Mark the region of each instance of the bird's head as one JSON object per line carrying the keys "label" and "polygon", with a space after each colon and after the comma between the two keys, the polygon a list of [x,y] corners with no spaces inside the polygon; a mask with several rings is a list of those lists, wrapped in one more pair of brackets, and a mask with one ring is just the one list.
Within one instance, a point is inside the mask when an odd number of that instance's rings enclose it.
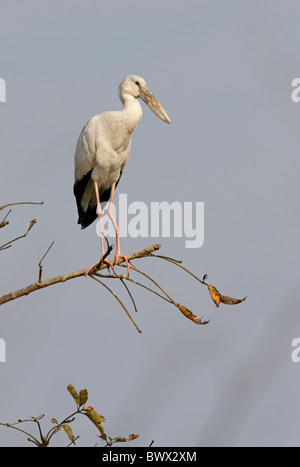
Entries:
{"label": "bird's head", "polygon": [[136,98],[141,98],[145,102],[155,115],[167,123],[172,123],[168,115],[154,95],[147,87],[146,83],[144,79],[138,76],[134,75],[127,75],[122,81],[119,86],[119,97],[123,103],[126,95],[130,95]]}

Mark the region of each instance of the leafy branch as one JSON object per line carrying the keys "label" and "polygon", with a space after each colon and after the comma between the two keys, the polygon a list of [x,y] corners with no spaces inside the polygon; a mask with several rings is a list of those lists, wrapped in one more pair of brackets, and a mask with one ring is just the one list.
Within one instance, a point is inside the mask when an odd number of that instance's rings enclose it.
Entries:
{"label": "leafy branch", "polygon": [[[44,418],[44,414],[37,417],[32,417],[28,419],[22,420],[12,423],[0,423],[1,426],[13,429],[22,433],[28,437],[27,440],[38,447],[48,447],[54,435],[56,435],[62,428],[68,437],[68,446],[75,445],[79,437],[74,435],[71,425],[75,420],[77,415],[84,415],[96,426],[100,434],[98,435],[100,439],[106,443],[104,447],[109,447],[116,443],[133,441],[140,435],[132,434],[127,437],[119,436],[113,438],[107,435],[103,424],[105,420],[104,416],[99,414],[92,406],[84,407],[88,399],[88,391],[85,389],[80,390],[79,394],[71,384],[66,387],[76,403],[76,410],[60,422],[58,422],[55,417],[51,419],[53,426],[45,435],[42,428],[41,420]],[[36,424],[38,433],[34,435],[28,431],[20,427],[21,424]]]}
{"label": "leafy branch", "polygon": [[14,203],[9,203],[5,205],[1,206],[0,205],[0,210],[2,210],[6,208],[11,206],[22,205],[42,205],[45,203],[43,202],[16,202]]}

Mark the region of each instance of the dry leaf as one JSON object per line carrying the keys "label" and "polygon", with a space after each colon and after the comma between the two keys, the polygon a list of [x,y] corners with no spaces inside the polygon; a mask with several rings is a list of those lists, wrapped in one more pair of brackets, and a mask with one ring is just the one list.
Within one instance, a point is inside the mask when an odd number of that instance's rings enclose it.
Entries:
{"label": "dry leaf", "polygon": [[238,299],[222,295],[221,296],[221,302],[225,304],[232,305],[240,303],[246,300],[247,297],[245,297],[242,299]]}
{"label": "dry leaf", "polygon": [[202,318],[199,318],[196,316],[188,309],[184,306],[178,303],[176,303],[176,307],[189,319],[191,320],[195,323],[201,325],[205,325],[209,323],[209,321],[202,321]]}
{"label": "dry leaf", "polygon": [[117,437],[112,439],[113,443],[117,443],[128,442],[132,441],[138,438],[140,436],[137,434],[133,433],[128,436],[128,438],[124,437]]}
{"label": "dry leaf", "polygon": [[207,279],[207,274],[203,276],[203,282],[208,288],[212,299],[218,308],[220,303],[231,305],[237,304],[243,302],[248,297],[244,297],[243,299],[238,299],[227,296],[222,295],[215,287],[209,284],[205,283],[206,277]]}
{"label": "dry leaf", "polygon": [[211,285],[207,284],[206,284],[208,288],[212,299],[218,308],[221,300],[221,295],[215,287]]}
{"label": "dry leaf", "polygon": [[128,440],[124,437],[118,437],[114,439],[115,444],[117,442],[125,442]]}

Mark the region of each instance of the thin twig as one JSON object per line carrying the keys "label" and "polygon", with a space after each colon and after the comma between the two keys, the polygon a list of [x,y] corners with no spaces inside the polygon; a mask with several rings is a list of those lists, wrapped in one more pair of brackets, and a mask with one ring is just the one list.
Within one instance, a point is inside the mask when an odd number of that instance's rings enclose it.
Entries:
{"label": "thin twig", "polygon": [[0,210],[4,209],[11,206],[20,205],[26,204],[27,205],[42,205],[45,203],[43,202],[17,202],[15,203],[11,203],[1,206],[0,205]]}
{"label": "thin twig", "polygon": [[27,236],[27,235],[32,228],[36,222],[36,219],[32,219],[30,222],[30,224],[25,234],[22,235],[17,237],[12,240],[1,246],[0,247],[0,251],[4,249],[6,249],[10,247],[12,243]]}
{"label": "thin twig", "polygon": [[180,264],[178,263],[182,262],[168,257],[160,255],[152,254],[148,256],[150,256],[163,259],[168,261],[174,264],[182,269],[193,277],[202,284],[206,285],[204,281],[199,278],[194,274],[186,268]]}
{"label": "thin twig", "polygon": [[168,296],[169,301],[175,305],[176,305],[175,301],[171,298],[159,284],[152,278],[148,275],[142,271],[136,268],[134,268],[134,271],[139,273],[147,278],[157,286],[166,296],[167,298]]}
{"label": "thin twig", "polygon": [[28,441],[31,441],[38,446],[40,445],[40,443],[37,438],[30,433],[14,425],[19,424],[25,422],[34,422],[35,420],[31,419],[33,420],[21,420],[12,424],[6,423],[0,423],[1,426],[5,426],[13,429],[23,433],[33,439],[28,439]]}
{"label": "thin twig", "polygon": [[77,436],[71,441],[70,442],[66,447],[69,447],[74,444],[76,446],[75,440],[76,442],[79,438],[79,436]]}
{"label": "thin twig", "polygon": [[128,287],[124,281],[124,278],[120,278],[121,282],[124,286],[132,302],[135,312],[137,312],[138,311],[136,305],[135,301]]}
{"label": "thin twig", "polygon": [[173,303],[169,299],[162,295],[157,292],[149,287],[143,284],[138,282],[127,276],[123,278],[124,279],[133,283],[151,292],[169,303]]}
{"label": "thin twig", "polygon": [[97,264],[95,264],[93,268],[89,271],[88,275],[91,276],[97,271],[99,270],[102,264],[106,264],[107,266],[107,263],[104,263],[104,261],[110,253],[114,247],[114,245],[109,245],[106,237],[105,237],[107,244],[107,250],[103,256],[99,261]]}
{"label": "thin twig", "polygon": [[38,429],[42,445],[45,444],[45,440],[46,441],[43,436],[41,426],[39,422],[40,419],[34,419],[33,421],[37,423],[38,427]]}
{"label": "thin twig", "polygon": [[[173,303],[172,301],[157,292],[144,284],[141,283],[133,279],[126,274],[122,275],[104,274],[99,273],[101,272],[96,272],[92,275],[98,276],[96,277],[115,279],[126,280],[131,282],[151,292],[169,303]],[[135,272],[136,268],[132,270]],[[127,267],[123,265],[122,265],[122,267]]]}
{"label": "thin twig", "polygon": [[162,259],[163,259],[173,262],[181,264],[182,262],[182,260],[178,260],[164,255],[156,255],[152,254],[149,256],[156,256]]}
{"label": "thin twig", "polygon": [[139,333],[143,332],[140,330],[135,322],[126,308],[123,303],[115,293],[105,284],[96,277],[93,275],[91,275],[91,277],[107,289],[117,300],[123,308],[130,319],[136,328]]}
{"label": "thin twig", "polygon": [[7,222],[6,219],[12,210],[10,209],[3,219],[0,223],[0,228],[1,228],[9,224],[9,219]]}
{"label": "thin twig", "polygon": [[43,270],[42,262],[45,257],[46,256],[53,245],[54,243],[54,241],[52,241],[51,245],[50,245],[45,253],[41,259],[39,263],[39,274],[38,283],[41,283],[42,277],[42,268]]}

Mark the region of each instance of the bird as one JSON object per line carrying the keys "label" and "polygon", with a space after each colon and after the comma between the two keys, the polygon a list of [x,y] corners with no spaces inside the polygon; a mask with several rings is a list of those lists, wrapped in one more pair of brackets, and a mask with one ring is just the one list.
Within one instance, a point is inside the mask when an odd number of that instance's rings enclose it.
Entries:
{"label": "bird", "polygon": [[[73,190],[76,200],[78,215],[78,224],[84,229],[91,225],[98,217],[100,226],[101,250],[101,259],[87,270],[86,275],[98,264],[104,263],[116,273],[114,267],[122,257],[125,262],[129,276],[130,265],[135,266],[129,261],[127,256],[121,254],[118,224],[114,218],[113,203],[115,191],[127,163],[131,149],[132,135],[142,117],[142,107],[138,99],[144,101],[153,113],[166,123],[171,124],[170,118],[155,96],[148,88],[144,79],[136,75],[128,75],[121,82],[118,89],[118,94],[123,106],[123,110],[106,111],[90,118],[83,128],[77,140],[74,162],[74,181]],[[101,206],[102,202],[110,202],[107,213],[113,225],[116,236],[116,251],[113,261],[109,261],[105,253],[102,222],[103,212]]]}

